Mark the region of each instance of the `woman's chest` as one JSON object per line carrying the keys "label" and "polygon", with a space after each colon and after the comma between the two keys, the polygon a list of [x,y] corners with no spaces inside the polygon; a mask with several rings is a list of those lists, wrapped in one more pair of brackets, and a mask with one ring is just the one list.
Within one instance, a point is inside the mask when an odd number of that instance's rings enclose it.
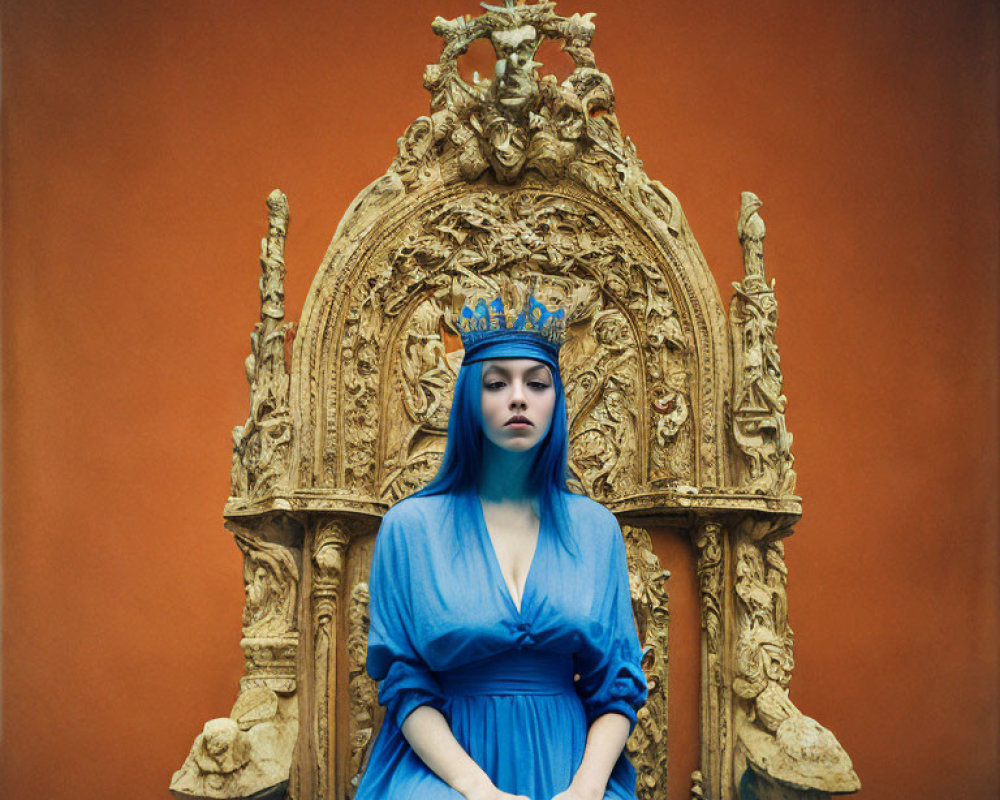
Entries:
{"label": "woman's chest", "polygon": [[470,548],[459,556],[440,553],[428,557],[428,568],[416,576],[419,582],[412,587],[414,644],[433,669],[441,669],[512,648],[537,647],[561,653],[577,653],[583,642],[600,636],[600,621],[595,618],[599,588],[594,576],[594,565],[553,553],[550,543],[540,537],[525,574],[519,605],[509,585],[497,554],[492,547]]}

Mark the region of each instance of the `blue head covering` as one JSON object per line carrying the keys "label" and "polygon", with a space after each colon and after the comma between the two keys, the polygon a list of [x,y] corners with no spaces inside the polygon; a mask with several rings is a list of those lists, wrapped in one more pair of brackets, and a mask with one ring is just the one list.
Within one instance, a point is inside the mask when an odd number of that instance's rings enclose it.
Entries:
{"label": "blue head covering", "polygon": [[546,363],[555,373],[559,368],[558,353],[565,334],[565,312],[561,309],[550,311],[531,295],[521,310],[505,310],[502,298],[498,297],[489,303],[481,298],[474,307],[464,306],[459,317],[460,334],[465,350],[463,365],[499,358],[530,358]]}

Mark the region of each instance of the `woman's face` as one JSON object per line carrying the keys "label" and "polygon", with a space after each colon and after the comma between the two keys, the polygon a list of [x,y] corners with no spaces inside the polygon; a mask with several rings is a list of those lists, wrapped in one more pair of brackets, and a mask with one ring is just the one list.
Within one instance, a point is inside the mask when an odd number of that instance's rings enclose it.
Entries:
{"label": "woman's face", "polygon": [[553,416],[556,394],[553,376],[547,365],[531,358],[486,360],[483,364],[482,373],[481,405],[485,437],[498,446],[513,451],[525,451],[537,444],[547,433]]}

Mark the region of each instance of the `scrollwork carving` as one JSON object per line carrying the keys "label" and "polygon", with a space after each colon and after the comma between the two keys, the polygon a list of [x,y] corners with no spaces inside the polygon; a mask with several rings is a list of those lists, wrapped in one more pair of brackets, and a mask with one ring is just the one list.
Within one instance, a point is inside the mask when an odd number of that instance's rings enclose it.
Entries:
{"label": "scrollwork carving", "polygon": [[653,387],[652,409],[656,412],[652,433],[654,444],[651,448],[653,468],[661,480],[677,482],[679,488],[687,488],[683,481],[693,474],[691,459],[692,447],[690,441],[692,433],[691,426],[687,424],[690,417],[690,403],[687,388],[687,373],[679,372],[670,376],[664,385]]}
{"label": "scrollwork carving", "polygon": [[605,498],[617,493],[635,490],[639,482],[635,467],[639,459],[639,441],[635,433],[640,429],[640,387],[639,357],[633,342],[628,320],[618,309],[606,309],[595,314],[590,329],[596,346],[585,364],[575,362],[569,371],[572,376],[567,381],[567,395],[574,410],[570,425],[571,467],[589,496]]}
{"label": "scrollwork carving", "polygon": [[[579,307],[561,358],[570,410],[571,466],[581,486],[594,497],[604,499],[638,491],[640,487],[666,480],[684,484],[693,479],[693,445],[687,400],[690,350],[663,274],[649,265],[644,255],[590,209],[565,197],[539,192],[482,192],[452,199],[422,220],[365,280],[358,281],[350,297],[341,346],[342,472],[349,487],[395,500],[418,488],[436,471],[443,448],[450,397],[461,355],[450,316],[455,296],[491,288],[508,277],[537,287],[541,300],[562,307]],[[379,460],[379,374],[390,368],[397,412],[384,419],[383,459]]]}
{"label": "scrollwork carving", "polygon": [[736,291],[731,306],[731,320],[734,349],[734,397],[732,411],[732,429],[737,445],[744,455],[743,488],[748,491],[766,494],[785,495],[794,493],[796,480],[791,449],[793,438],[785,426],[786,397],[782,392],[783,377],[775,338],[778,318],[773,279],[767,284],[764,270],[763,241],[766,233],[763,221],[757,212],[762,202],[752,193],[744,191],[738,225],[739,238],[743,248],[745,275],[743,281],[732,283]]}
{"label": "scrollwork carving", "polygon": [[[772,682],[784,690],[789,684],[794,664],[793,653],[793,633],[787,623],[785,580],[787,573],[783,558],[783,546],[781,542],[768,543],[763,550],[742,537],[736,549],[735,593],[740,602],[741,617],[745,624],[741,627],[735,653],[738,674],[734,681],[734,688],[737,694],[746,699],[756,699]],[[771,718],[772,714],[766,713],[764,717]]]}

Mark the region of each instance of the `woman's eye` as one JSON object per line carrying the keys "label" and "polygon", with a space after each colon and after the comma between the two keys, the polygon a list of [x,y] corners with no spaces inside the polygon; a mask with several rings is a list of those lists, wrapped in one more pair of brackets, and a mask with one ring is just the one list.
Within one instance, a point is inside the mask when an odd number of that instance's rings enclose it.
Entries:
{"label": "woman's eye", "polygon": [[532,381],[528,383],[529,387],[535,390],[542,391],[550,387],[548,383],[537,381]]}
{"label": "woman's eye", "polygon": [[497,390],[503,387],[503,381],[489,381],[484,384],[486,389],[491,390]]}

